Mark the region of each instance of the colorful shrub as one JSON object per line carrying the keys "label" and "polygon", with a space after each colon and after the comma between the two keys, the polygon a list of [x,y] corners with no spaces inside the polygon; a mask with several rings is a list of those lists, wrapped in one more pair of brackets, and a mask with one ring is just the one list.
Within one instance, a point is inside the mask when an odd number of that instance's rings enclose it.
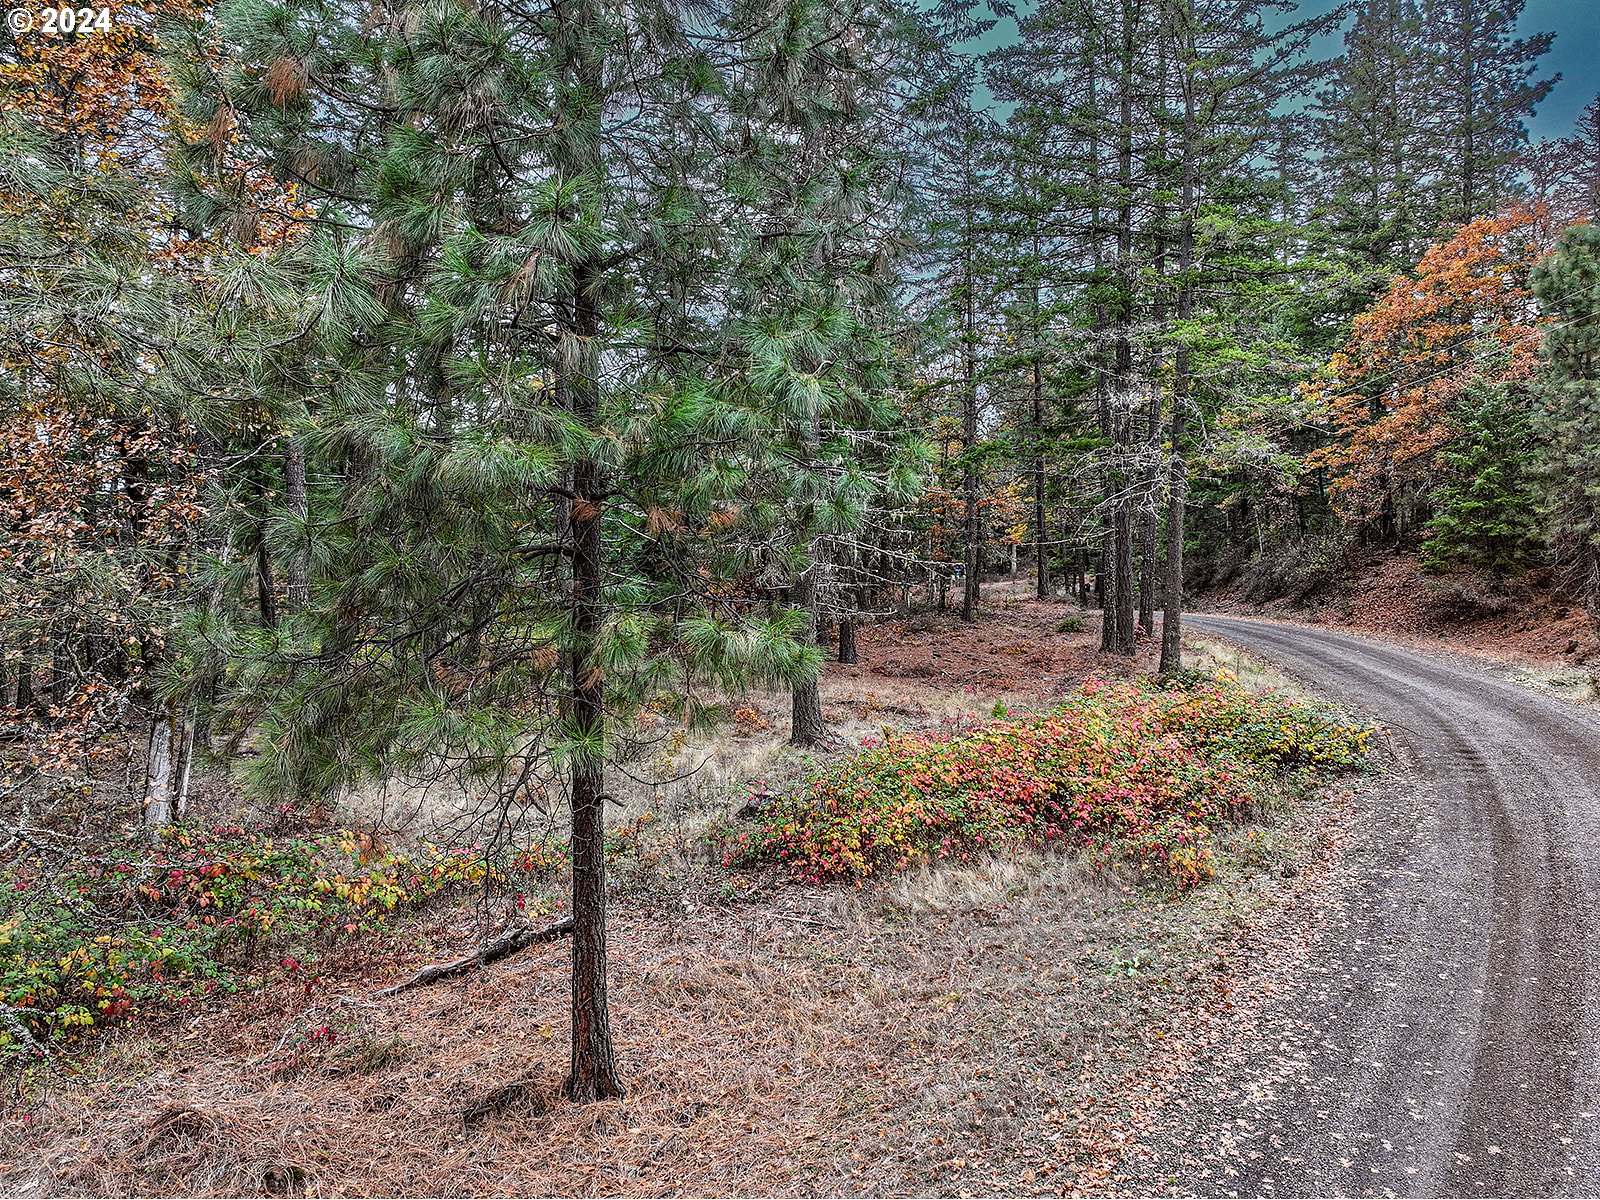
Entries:
{"label": "colorful shrub", "polygon": [[157,849],[140,842],[112,848],[63,872],[52,872],[38,859],[10,865],[0,880],[0,1054],[34,1052],[54,1039],[234,985],[238,972],[255,967],[299,972],[303,957],[339,940],[383,929],[392,914],[445,893],[493,883],[515,887],[562,864],[565,849],[537,847],[493,862],[475,848],[393,850],[346,830],[313,836],[275,838],[237,828],[174,829]]}
{"label": "colorful shrub", "polygon": [[856,878],[1003,844],[1056,842],[1086,847],[1103,859],[1130,859],[1163,872],[1180,884],[1192,884],[1213,874],[1211,829],[1245,812],[1285,772],[1346,767],[1361,760],[1371,731],[1317,706],[1277,694],[1257,695],[1225,674],[1161,688],[1146,684],[1091,681],[1054,713],[1021,720],[995,722],[963,734],[899,733],[812,777],[798,791],[769,807],[758,828],[737,838],[726,857],[729,864],[780,861],[807,879]]}

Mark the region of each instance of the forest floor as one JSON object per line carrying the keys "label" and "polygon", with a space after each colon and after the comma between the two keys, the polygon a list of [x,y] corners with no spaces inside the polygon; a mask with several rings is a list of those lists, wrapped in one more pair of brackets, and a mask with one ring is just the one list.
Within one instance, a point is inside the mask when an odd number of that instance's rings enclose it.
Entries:
{"label": "forest floor", "polygon": [[[1310,944],[1314,896],[1340,841],[1350,788],[1339,784],[1224,838],[1213,883],[1185,892],[1136,885],[1061,854],[1018,853],[917,871],[867,887],[797,885],[776,872],[731,872],[694,855],[690,840],[668,820],[618,872],[610,943],[615,1030],[627,1099],[575,1109],[558,1097],[566,1062],[567,949],[547,944],[460,979],[379,999],[375,991],[427,962],[462,953],[481,927],[471,906],[433,907],[385,945],[363,939],[294,976],[112,1032],[35,1094],[0,1113],[0,1191],[17,1194],[519,1194],[523,1195],[1066,1194],[1120,1190],[1121,1154],[1203,1048],[1249,1021],[1265,998],[1248,984]],[[1092,614],[1081,632],[1062,632],[1080,610],[995,585],[975,627],[938,614],[864,627],[858,667],[828,666],[824,708],[848,745],[891,724],[929,728],[1047,704],[1092,673],[1126,673],[1129,665],[1100,657]],[[791,778],[812,761],[784,747],[780,698],[755,697],[723,733],[680,751],[709,765],[697,796],[726,817],[756,774]],[[1221,655],[1196,642],[1201,662]]]}
{"label": "forest floor", "polygon": [[1207,592],[1196,605],[1203,611],[1319,624],[1383,635],[1413,648],[1461,656],[1498,675],[1567,700],[1600,705],[1600,638],[1581,607],[1553,594],[1547,572],[1533,572],[1519,580],[1502,583],[1472,571],[1441,575],[1424,570],[1414,554],[1374,554],[1349,571],[1335,587],[1313,593],[1298,602],[1286,599],[1263,602],[1249,600],[1242,582]]}

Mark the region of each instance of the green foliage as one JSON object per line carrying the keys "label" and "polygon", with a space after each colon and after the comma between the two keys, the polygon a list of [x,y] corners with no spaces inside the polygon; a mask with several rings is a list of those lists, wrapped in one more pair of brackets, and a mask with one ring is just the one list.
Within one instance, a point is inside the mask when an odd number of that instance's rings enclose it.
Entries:
{"label": "green foliage", "polygon": [[1371,731],[1314,705],[1275,693],[1252,694],[1224,672],[1210,679],[1187,676],[1167,685],[1090,681],[1056,713],[955,734],[895,734],[813,777],[801,789],[767,808],[762,829],[738,837],[726,855],[729,863],[783,862],[803,878],[820,879],[868,876],[931,860],[959,857],[1017,841],[1061,843],[1089,848],[1101,861],[1132,860],[1185,885],[1212,874],[1211,830],[1248,812],[1286,771],[1320,772],[1353,766],[1362,760]]}
{"label": "green foliage", "polygon": [[396,915],[438,897],[492,884],[515,891],[519,904],[528,905],[528,891],[567,860],[563,846],[536,846],[491,860],[476,848],[386,849],[348,830],[276,838],[234,826],[206,830],[172,827],[154,851],[143,841],[115,847],[55,872],[37,858],[11,863],[0,876],[0,1006],[11,1018],[0,1024],[0,1055],[25,1054],[84,1031],[139,1017],[238,986],[246,975],[277,971],[298,975],[318,951],[343,939],[382,932]]}
{"label": "green foliage", "polygon": [[1537,423],[1544,445],[1544,467],[1541,480],[1552,522],[1551,534],[1557,560],[1570,587],[1583,598],[1593,618],[1600,624],[1600,227],[1585,223],[1565,230],[1553,251],[1533,270],[1532,287],[1546,313],[1556,319],[1545,334],[1543,353],[1548,369],[1538,384],[1541,403]]}
{"label": "green foliage", "polygon": [[1056,626],[1057,631],[1063,633],[1082,633],[1086,627],[1085,618],[1076,614],[1066,616],[1059,621]]}
{"label": "green foliage", "polygon": [[1521,389],[1509,384],[1486,384],[1469,389],[1458,416],[1459,438],[1438,457],[1448,473],[1434,494],[1435,513],[1428,525],[1429,536],[1423,547],[1422,562],[1435,570],[1461,564],[1484,568],[1501,577],[1523,570],[1539,552],[1541,531],[1533,469],[1531,414]]}

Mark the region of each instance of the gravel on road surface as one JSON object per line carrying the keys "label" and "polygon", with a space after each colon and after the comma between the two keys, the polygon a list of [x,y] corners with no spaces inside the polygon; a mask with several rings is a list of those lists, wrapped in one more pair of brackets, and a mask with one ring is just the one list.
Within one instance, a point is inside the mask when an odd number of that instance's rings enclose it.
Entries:
{"label": "gravel on road surface", "polygon": [[1369,716],[1389,730],[1396,768],[1361,793],[1340,867],[1331,878],[1321,934],[1274,995],[1202,1061],[1126,1163],[1129,1191],[1214,1195],[1600,1195],[1600,724],[1582,712],[1473,668],[1346,633],[1214,616],[1193,616],[1185,623],[1271,660],[1321,694]]}

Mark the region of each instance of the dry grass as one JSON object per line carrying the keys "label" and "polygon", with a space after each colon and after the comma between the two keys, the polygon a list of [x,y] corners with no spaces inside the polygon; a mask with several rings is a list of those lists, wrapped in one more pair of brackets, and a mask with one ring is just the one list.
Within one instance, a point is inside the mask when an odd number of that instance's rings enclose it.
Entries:
{"label": "dry grass", "polygon": [[[1215,885],[1178,897],[1091,872],[1073,856],[1026,853],[919,869],[866,890],[796,886],[768,874],[742,887],[695,859],[694,814],[720,811],[751,776],[805,768],[773,729],[726,730],[682,750],[706,757],[708,774],[646,801],[674,811],[616,904],[610,938],[614,1021],[628,1098],[576,1109],[558,1095],[567,1052],[566,950],[545,945],[469,977],[374,1002],[371,993],[431,958],[459,952],[476,926],[470,910],[434,911],[378,962],[370,952],[320,964],[325,977],[307,989],[260,988],[194,1015],[105,1037],[80,1073],[0,1115],[0,1190],[21,1194],[370,1195],[547,1195],[1064,1194],[1111,1181],[1122,1142],[1159,1096],[1159,1080],[1181,1069],[1199,1029],[1226,1006],[1244,968],[1240,956],[1313,880],[1327,828],[1314,809],[1290,810],[1271,833],[1239,834]],[[862,669],[829,669],[824,696],[846,731],[876,732],[886,714],[913,725],[1026,698],[1019,692],[966,693],[941,677],[879,675],[884,653],[914,664],[913,647],[865,642]],[[1053,631],[1064,605],[1025,605],[996,647],[969,655],[973,670],[1039,653],[1004,649],[1047,639],[1060,658],[1040,696],[1069,689],[1093,660],[1092,631],[1065,638]]]}
{"label": "dry grass", "polygon": [[1292,696],[1310,697],[1303,684],[1268,661],[1232,643],[1185,634],[1183,641],[1185,667],[1205,671],[1227,670],[1233,673],[1243,686],[1253,691],[1273,691]]}
{"label": "dry grass", "polygon": [[[0,1135],[0,1187],[23,1194],[472,1194],[571,1195],[1059,1193],[1115,1157],[1116,1133],[1138,1112],[1146,1076],[1182,1044],[1169,1032],[1226,994],[1229,976],[1217,970],[1218,951],[1273,908],[1280,873],[1236,863],[1220,887],[1166,900],[1088,872],[1071,857],[1021,855],[911,873],[870,892],[785,887],[766,905],[683,903],[675,915],[621,908],[612,927],[613,997],[627,1101],[574,1109],[557,1094],[565,1056],[565,953],[544,947],[467,979],[383,1001],[341,1005],[321,991],[289,1006],[239,1001],[153,1038],[110,1038],[90,1065],[93,1078],[54,1088],[33,1113],[10,1112]],[[334,1045],[316,1044],[290,1064],[268,1052],[285,1031],[315,1029],[343,1010],[354,1013]],[[363,997],[387,979],[359,974],[328,979],[326,990]]]}

